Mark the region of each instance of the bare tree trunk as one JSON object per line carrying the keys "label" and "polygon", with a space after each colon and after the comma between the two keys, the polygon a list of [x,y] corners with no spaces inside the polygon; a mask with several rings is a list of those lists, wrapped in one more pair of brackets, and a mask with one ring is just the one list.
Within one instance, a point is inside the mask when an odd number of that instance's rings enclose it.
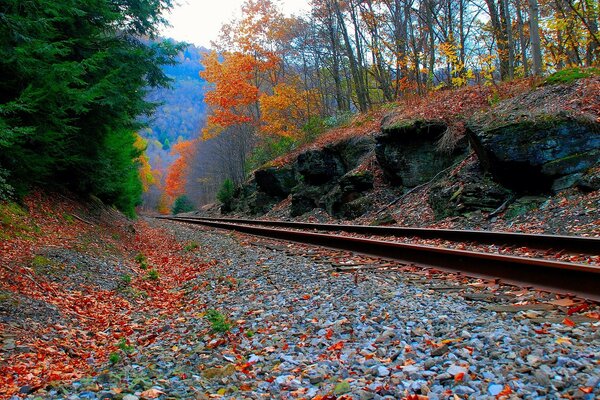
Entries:
{"label": "bare tree trunk", "polygon": [[517,25],[519,34],[519,44],[521,56],[521,62],[523,66],[523,72],[524,76],[529,76],[529,68],[527,59],[526,50],[527,44],[524,32],[524,27],[521,6],[521,0],[516,0],[515,4],[516,8]]}
{"label": "bare tree trunk", "polygon": [[338,22],[345,44],[348,60],[349,58],[350,69],[356,92],[358,105],[360,111],[365,113],[368,109],[368,105],[364,90],[360,73],[349,36],[342,13],[339,6],[338,0],[334,0],[333,2],[336,14],[338,18]]}
{"label": "bare tree trunk", "polygon": [[534,76],[542,76],[542,66],[541,43],[539,31],[539,6],[537,0],[529,0],[530,30],[530,35],[532,58],[532,72]]}

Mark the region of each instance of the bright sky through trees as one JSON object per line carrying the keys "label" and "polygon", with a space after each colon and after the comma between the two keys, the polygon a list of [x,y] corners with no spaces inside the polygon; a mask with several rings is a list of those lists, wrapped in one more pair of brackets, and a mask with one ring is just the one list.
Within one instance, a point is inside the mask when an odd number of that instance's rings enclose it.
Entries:
{"label": "bright sky through trees", "polygon": [[[163,28],[162,33],[165,37],[169,37],[180,41],[184,41],[209,48],[211,47],[209,43],[217,38],[223,24],[230,21],[235,17],[239,17],[241,6],[244,0],[181,0],[179,5],[174,8],[171,13],[167,15],[171,27]],[[298,15],[309,9],[308,0],[280,0],[281,11],[289,15],[293,14]]]}

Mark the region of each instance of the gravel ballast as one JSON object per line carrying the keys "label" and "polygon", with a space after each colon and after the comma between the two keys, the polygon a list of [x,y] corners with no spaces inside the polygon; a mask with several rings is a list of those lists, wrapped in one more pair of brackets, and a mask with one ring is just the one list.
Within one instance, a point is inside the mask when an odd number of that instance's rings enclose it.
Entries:
{"label": "gravel ballast", "polygon": [[[373,263],[357,256],[165,221],[147,220],[151,225],[163,227],[183,242],[198,243],[198,261],[214,265],[199,277],[182,287],[186,306],[176,315],[144,315],[146,326],[128,339],[138,345],[121,353],[118,361],[99,368],[97,376],[80,379],[68,385],[50,387],[31,394],[29,398],[75,399],[140,399],[144,398],[307,399],[399,399],[416,394],[432,400],[453,398],[494,399],[500,397],[538,399],[572,398],[593,399],[600,397],[600,321],[585,316],[585,312],[566,314],[572,305],[555,301],[557,296],[448,275],[430,275],[398,269],[360,269],[351,273],[337,272],[335,266]],[[592,304],[586,312],[595,311]]]}

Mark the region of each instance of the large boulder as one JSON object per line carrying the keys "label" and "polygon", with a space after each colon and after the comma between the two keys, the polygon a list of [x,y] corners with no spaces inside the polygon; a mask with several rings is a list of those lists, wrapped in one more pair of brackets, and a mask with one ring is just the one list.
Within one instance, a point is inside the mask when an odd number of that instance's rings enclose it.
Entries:
{"label": "large boulder", "polygon": [[365,157],[373,151],[375,144],[374,135],[369,135],[365,136],[360,136],[341,141],[328,147],[337,154],[338,154],[347,172],[357,167],[363,161]]}
{"label": "large boulder", "polygon": [[337,217],[342,217],[352,219],[362,215],[360,212],[361,208],[355,206],[349,205],[350,203],[364,205],[364,202],[355,202],[359,199],[362,198],[365,192],[372,189],[374,179],[372,173],[367,172],[350,173],[342,177],[337,185],[322,199],[326,210],[331,215]]}
{"label": "large boulder", "polygon": [[322,208],[323,206],[322,197],[331,189],[331,185],[319,186],[302,184],[295,187],[291,198],[290,215],[293,217],[302,215],[316,208]]}
{"label": "large boulder", "polygon": [[508,200],[512,195],[511,191],[493,181],[490,176],[482,171],[479,162],[474,162],[465,166],[455,175],[447,178],[437,183],[431,187],[429,194],[428,201],[434,213],[436,219],[440,219],[451,216],[463,215],[479,211],[491,212],[495,210]]}
{"label": "large boulder", "polygon": [[381,133],[376,136],[375,154],[384,174],[392,183],[409,187],[414,187],[431,180],[435,175],[452,165],[457,158],[466,154],[466,140],[457,141],[453,149],[441,149],[438,143],[447,130],[447,126],[443,121],[429,120],[403,120],[395,123],[390,116],[383,119]]}
{"label": "large boulder", "polygon": [[248,215],[263,215],[269,211],[280,199],[270,195],[260,190],[255,179],[252,179],[235,189],[231,204],[227,208],[221,208],[222,213],[226,214],[232,212]]}
{"label": "large boulder", "polygon": [[286,198],[291,192],[294,186],[296,186],[297,182],[294,172],[290,167],[278,168],[271,167],[269,168],[262,169],[255,171],[254,175],[257,186],[259,190],[271,196],[281,199]]}
{"label": "large boulder", "polygon": [[345,166],[339,154],[330,148],[325,148],[321,150],[309,150],[299,155],[296,161],[295,168],[297,172],[301,175],[306,183],[313,185],[319,185],[327,183],[341,176],[345,173]]}
{"label": "large boulder", "polygon": [[572,104],[577,100],[577,85],[560,85],[539,88],[519,96],[501,102],[489,111],[477,114],[467,122],[467,136],[483,165],[493,176],[495,180],[507,187],[524,193],[546,193],[552,190],[557,191],[576,185],[587,170],[599,164],[600,156],[600,123],[591,117],[587,117],[573,108]]}

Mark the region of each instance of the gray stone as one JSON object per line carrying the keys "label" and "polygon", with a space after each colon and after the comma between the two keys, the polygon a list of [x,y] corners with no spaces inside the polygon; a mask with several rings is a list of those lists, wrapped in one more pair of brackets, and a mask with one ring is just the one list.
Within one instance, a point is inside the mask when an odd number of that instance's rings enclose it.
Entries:
{"label": "gray stone", "polygon": [[396,184],[411,187],[427,182],[439,172],[452,165],[455,160],[466,152],[466,140],[459,141],[451,151],[444,151],[438,148],[438,142],[447,130],[447,126],[443,121],[429,120],[406,120],[395,122],[393,117],[386,117],[382,122],[382,132],[376,136],[375,152],[378,161],[386,177]]}

